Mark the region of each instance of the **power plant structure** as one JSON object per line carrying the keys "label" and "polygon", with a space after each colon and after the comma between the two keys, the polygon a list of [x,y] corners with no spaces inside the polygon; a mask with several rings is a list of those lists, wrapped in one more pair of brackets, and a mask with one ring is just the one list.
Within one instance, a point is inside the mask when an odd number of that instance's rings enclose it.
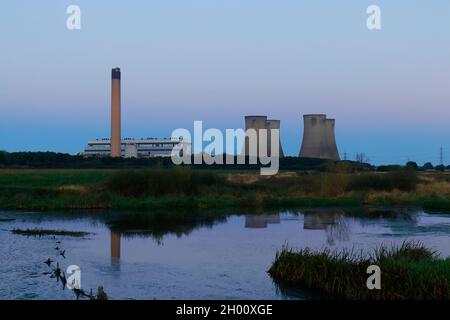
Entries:
{"label": "power plant structure", "polygon": [[[184,149],[188,151],[191,146],[190,142],[179,139],[163,138],[141,138],[137,139],[133,138],[125,138],[121,140],[120,151],[120,157],[127,158],[143,158],[166,157],[170,157],[175,146],[179,147],[181,157]],[[102,139],[99,139],[88,141],[84,151],[79,154],[86,157],[107,157],[111,156],[111,140],[106,138]]]}
{"label": "power plant structure", "polygon": [[121,73],[120,68],[113,68],[111,74],[111,139],[110,157],[121,157]]}
{"label": "power plant structure", "polygon": [[[84,151],[77,154],[89,157],[116,157],[137,158],[170,157],[175,146],[182,157],[183,150],[191,150],[191,142],[180,139],[162,138],[145,138],[137,139],[131,138],[121,139],[121,69],[117,67],[112,69],[111,74],[111,133],[109,139],[103,139],[89,140]],[[327,119],[326,114],[303,114],[304,124],[304,131],[299,157],[340,160],[335,137],[335,119]],[[259,151],[262,136],[260,130],[266,130],[267,136],[266,144],[267,148],[265,156],[272,157],[272,147],[274,143],[271,136],[272,130],[280,130],[280,120],[269,119],[262,115],[245,116],[245,130],[254,129],[256,136],[246,135],[242,152],[246,156],[254,156],[259,157]],[[281,159],[284,155],[281,143],[281,138],[279,135],[279,146],[278,155]]]}
{"label": "power plant structure", "polygon": [[325,114],[307,114],[303,116],[304,122],[304,129],[302,145],[301,147],[299,157],[316,158],[336,160],[340,160],[339,152],[338,151],[335,136],[335,119],[327,119]]}
{"label": "power plant structure", "polygon": [[[271,157],[271,147],[272,143],[271,134],[271,130],[275,129],[280,130],[280,120],[268,120],[266,116],[258,115],[254,116],[245,116],[245,130],[254,129],[256,132],[256,141],[253,142],[257,144],[255,150],[258,157],[259,153],[260,130],[263,129],[267,130],[267,156]],[[251,151],[250,144],[250,139],[246,135],[244,145],[244,155],[249,156]],[[281,137],[279,137],[279,158],[284,157],[284,155],[281,143]]]}
{"label": "power plant structure", "polygon": [[120,68],[113,68],[111,72],[111,133],[110,138],[98,139],[89,141],[83,152],[77,154],[87,157],[106,157],[141,158],[164,157],[171,157],[174,146],[178,148],[180,157],[185,149],[191,148],[191,142],[180,139],[162,138],[142,138],[138,139],[132,138],[121,139],[121,72]]}

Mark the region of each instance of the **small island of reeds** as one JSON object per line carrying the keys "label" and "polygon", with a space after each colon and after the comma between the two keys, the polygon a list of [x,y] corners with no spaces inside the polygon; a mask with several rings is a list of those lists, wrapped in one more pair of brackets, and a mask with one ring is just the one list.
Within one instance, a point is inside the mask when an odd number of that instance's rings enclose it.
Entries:
{"label": "small island of reeds", "polygon": [[[446,300],[450,299],[450,259],[440,259],[436,253],[419,243],[405,242],[400,246],[380,246],[367,255],[349,250],[344,250],[339,252],[327,250],[315,252],[305,248],[297,252],[285,247],[277,254],[275,260],[268,272],[277,283],[287,287],[308,289],[319,293],[326,298],[360,300]],[[367,284],[368,275],[367,268],[371,265],[377,265],[381,271],[381,289],[368,289]]]}

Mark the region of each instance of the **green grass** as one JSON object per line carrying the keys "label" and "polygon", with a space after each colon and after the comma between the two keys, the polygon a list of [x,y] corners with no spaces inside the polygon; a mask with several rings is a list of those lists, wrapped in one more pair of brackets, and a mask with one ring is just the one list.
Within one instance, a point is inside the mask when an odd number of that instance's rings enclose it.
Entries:
{"label": "green grass", "polygon": [[180,167],[168,170],[164,169],[132,170],[120,171],[112,175],[106,182],[106,189],[110,192],[124,196],[133,197],[147,196],[184,195],[199,194],[202,188],[208,188],[225,186],[227,182],[223,175],[207,171],[197,171],[187,168]]}
{"label": "green grass", "polygon": [[381,191],[391,191],[395,189],[405,191],[414,191],[419,181],[418,175],[416,171],[408,169],[402,169],[383,174],[375,173],[357,174],[352,176],[348,184],[347,189],[349,191],[368,191],[372,190]]}
{"label": "green grass", "polygon": [[311,208],[318,207],[342,207],[359,206],[363,204],[360,198],[355,196],[351,197],[345,196],[340,197],[331,197],[327,198],[317,197],[268,197],[264,199],[263,204],[264,208],[275,208],[284,207],[282,208],[297,207]]}
{"label": "green grass", "polygon": [[[276,282],[285,286],[305,288],[322,293],[324,297],[347,299],[401,300],[406,299],[450,299],[450,259],[440,259],[435,253],[419,244],[415,243],[405,243],[401,246],[389,248],[385,247],[379,247],[366,257],[361,254],[346,250],[339,252],[333,252],[326,250],[319,252],[313,252],[308,249],[304,249],[298,252],[294,252],[286,247],[277,253],[275,260],[268,272]],[[366,271],[369,265],[378,265],[381,270],[381,290],[369,290],[365,284],[369,276]]]}
{"label": "green grass", "polygon": [[400,196],[393,196],[389,195],[376,197],[371,201],[371,205],[378,206],[389,206],[393,207],[400,206],[409,206],[420,207],[429,210],[433,210],[450,211],[450,198],[443,198],[445,197],[435,195],[431,196],[424,196],[412,194]]}
{"label": "green grass", "polygon": [[[391,194],[382,193],[378,196],[369,190],[378,188],[370,173],[367,178],[359,174],[317,173],[300,172],[289,176],[263,178],[250,183],[245,181],[250,176],[239,179],[227,179],[227,174],[213,170],[194,170],[186,168],[159,169],[155,168],[138,170],[62,169],[49,170],[45,169],[24,169],[0,170],[0,208],[12,210],[110,209],[121,209],[222,208],[268,209],[297,207],[345,207],[366,205],[377,206],[413,206],[433,210],[450,210],[450,197],[443,195],[421,195],[414,192],[395,192]],[[396,185],[402,185],[406,188],[417,181],[415,176],[406,171],[401,173],[393,173],[383,179],[390,188],[394,176],[399,175]],[[361,191],[348,191],[352,181],[360,181],[351,187]]]}
{"label": "green grass", "polygon": [[0,188],[14,188],[18,187],[25,188],[55,188],[68,185],[87,185],[104,182],[108,178],[116,171],[112,170],[80,169],[48,170],[26,170],[8,170],[0,171]]}

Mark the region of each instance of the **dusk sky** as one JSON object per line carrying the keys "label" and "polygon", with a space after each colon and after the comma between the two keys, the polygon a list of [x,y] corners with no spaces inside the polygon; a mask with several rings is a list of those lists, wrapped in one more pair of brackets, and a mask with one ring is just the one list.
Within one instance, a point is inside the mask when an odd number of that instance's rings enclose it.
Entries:
{"label": "dusk sky", "polygon": [[[341,157],[347,152],[350,159],[356,152],[365,152],[373,163],[404,163],[408,160],[438,162],[440,145],[444,147],[446,164],[450,164],[450,1],[399,0],[395,1],[364,0],[329,1],[323,0],[255,0],[81,1],[37,1],[5,0],[0,7],[0,44],[2,76],[0,80],[0,151],[54,151],[75,153],[84,149],[87,140],[109,136],[111,67],[122,68],[122,137],[168,137],[175,128],[191,129],[194,120],[203,120],[206,128],[243,128],[245,115],[258,114],[281,120],[283,149],[287,155],[298,155],[303,131],[302,115],[308,113],[325,113],[336,120],[336,138]],[[366,8],[372,4],[381,6],[382,30],[371,31],[366,28]],[[81,7],[81,30],[68,30],[66,9],[71,3]]]}

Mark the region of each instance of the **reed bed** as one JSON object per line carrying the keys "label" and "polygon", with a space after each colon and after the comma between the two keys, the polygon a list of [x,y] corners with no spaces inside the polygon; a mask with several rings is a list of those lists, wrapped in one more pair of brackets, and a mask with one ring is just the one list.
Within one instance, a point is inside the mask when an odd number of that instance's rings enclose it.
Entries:
{"label": "reed bed", "polygon": [[[327,298],[362,300],[370,299],[377,300],[450,300],[450,259],[440,259],[438,254],[419,243],[405,242],[401,245],[389,247],[385,246],[378,247],[368,254],[351,250],[345,250],[338,252],[327,249],[319,252],[314,252],[307,248],[296,252],[285,246],[277,254],[274,262],[268,272],[276,282],[288,286],[304,288],[319,292]],[[378,265],[381,270],[381,289],[368,290],[366,283],[369,275],[366,268],[371,265]]]}

